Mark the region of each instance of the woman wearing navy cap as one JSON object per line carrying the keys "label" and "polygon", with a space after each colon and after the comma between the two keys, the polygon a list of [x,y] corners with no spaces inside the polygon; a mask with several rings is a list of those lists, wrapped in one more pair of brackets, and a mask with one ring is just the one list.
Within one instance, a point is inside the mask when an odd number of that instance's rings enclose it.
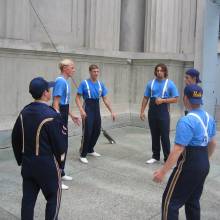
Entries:
{"label": "woman wearing navy cap", "polygon": [[183,206],[185,206],[186,220],[200,220],[200,198],[202,193],[205,180],[209,172],[209,159],[213,153],[216,145],[214,137],[216,132],[216,127],[214,119],[206,112],[200,108],[202,101],[202,95],[203,93],[202,88],[195,84],[190,85],[186,86],[184,93],[184,104],[187,109],[189,109],[189,113],[185,116],[181,117],[177,124],[175,142],[174,146],[166,162],[163,167],[154,173],[154,181],[161,182],[164,178],[167,172],[177,163],[170,177],[163,195],[162,204],[162,220],[178,220],[179,209]]}
{"label": "woman wearing navy cap", "polygon": [[176,87],[173,81],[168,79],[168,72],[166,64],[158,64],[155,68],[154,72],[155,78],[147,83],[147,84],[142,103],[140,115],[141,120],[145,120],[145,116],[144,112],[149,100],[149,105],[148,118],[152,139],[152,149],[153,153],[152,158],[146,161],[147,164],[151,164],[156,162],[160,160],[160,151],[161,147],[160,142],[162,142],[162,147],[164,155],[164,161],[166,161],[170,152],[170,142],[169,135],[170,125],[169,104],[176,103],[179,95]]}
{"label": "woman wearing navy cap", "polygon": [[190,69],[185,72],[185,75],[184,80],[186,85],[195,84],[201,83],[202,82],[199,77],[200,74],[199,71],[193,68]]}
{"label": "woman wearing navy cap", "polygon": [[[193,68],[190,69],[185,72],[184,82],[185,81],[186,86],[188,85],[201,83],[202,82],[199,77],[200,74],[199,71]],[[187,109],[184,112],[186,116],[188,114],[188,110]]]}

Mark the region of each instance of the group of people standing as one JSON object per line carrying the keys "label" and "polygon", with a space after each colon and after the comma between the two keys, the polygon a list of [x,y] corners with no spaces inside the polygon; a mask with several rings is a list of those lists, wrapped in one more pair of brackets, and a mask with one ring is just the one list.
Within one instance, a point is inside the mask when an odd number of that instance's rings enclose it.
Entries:
{"label": "group of people standing", "polygon": [[[82,137],[79,160],[84,164],[88,164],[87,155],[97,157],[102,156],[94,150],[101,130],[100,102],[101,98],[111,114],[112,120],[116,120],[116,115],[113,111],[108,96],[108,91],[104,84],[98,80],[100,68],[94,64],[89,66],[90,77],[82,81],[77,89],[75,101],[80,112],[81,118],[73,114],[70,109],[71,86],[68,79],[73,77],[75,70],[75,63],[69,59],[60,61],[59,68],[61,73],[54,82],[49,82],[41,77],[34,78],[30,83],[29,90],[34,100],[21,111],[17,119],[12,132],[12,145],[18,165],[22,165],[23,191],[21,214],[22,220],[29,220],[33,219],[34,208],[38,193],[41,189],[47,201],[45,216],[47,220],[58,218],[62,189],[70,188],[62,182],[73,178],[65,173],[65,165],[68,148],[68,115],[76,125],[82,124]],[[215,123],[212,117],[201,109],[203,90],[196,84],[200,82],[199,73],[196,69],[190,69],[185,73],[184,105],[186,109],[186,116],[181,117],[177,124],[176,131],[175,143],[171,153],[169,136],[170,128],[170,104],[178,101],[179,93],[173,81],[168,78],[168,70],[166,64],[158,64],[154,71],[155,78],[147,83],[141,106],[140,119],[145,120],[145,110],[149,102],[148,119],[152,140],[152,158],[146,161],[147,165],[160,161],[160,150],[162,145],[164,157],[164,166],[155,172],[153,178],[155,182],[161,182],[168,171],[175,166],[163,195],[162,204],[162,220],[173,220],[178,219],[178,209],[185,204],[187,219],[200,220],[200,211],[199,200],[202,193],[203,185],[209,170],[209,158],[215,149]],[[47,103],[51,98],[51,90],[53,86],[53,97],[52,108]]]}
{"label": "group of people standing", "polygon": [[169,137],[170,123],[169,104],[177,102],[179,95],[176,86],[172,81],[168,79],[168,71],[166,65],[162,64],[158,64],[154,69],[155,79],[148,81],[142,102],[140,116],[143,121],[145,117],[144,111],[149,101],[148,119],[152,140],[152,158],[146,161],[147,164],[152,164],[160,161],[160,150],[162,146],[164,157],[164,165],[154,173],[153,178],[154,182],[162,182],[167,172],[174,168],[169,179],[162,198],[162,220],[179,220],[179,209],[185,205],[186,220],[200,220],[200,198],[202,194],[204,183],[209,171],[209,160],[213,153],[216,145],[215,137],[216,131],[216,127],[214,119],[208,113],[201,109],[203,92],[202,88],[197,84],[201,82],[199,76],[199,72],[195,69],[190,69],[185,72],[185,86],[184,90],[183,101],[185,108],[185,116],[181,117],[178,122],[176,128],[176,133],[174,142],[174,146],[170,153],[170,141]]}

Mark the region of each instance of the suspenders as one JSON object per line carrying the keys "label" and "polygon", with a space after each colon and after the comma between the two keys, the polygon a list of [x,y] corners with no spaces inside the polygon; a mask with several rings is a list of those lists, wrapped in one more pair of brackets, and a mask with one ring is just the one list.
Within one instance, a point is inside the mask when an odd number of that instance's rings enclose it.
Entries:
{"label": "suspenders", "polygon": [[[91,91],[87,80],[83,80],[85,81],[88,93],[88,96],[90,100],[91,98]],[[100,81],[98,79],[97,83],[98,81],[99,89],[99,97],[101,97],[102,91],[102,89]]]}
{"label": "suspenders", "polygon": [[68,104],[68,97],[69,89],[67,81],[62,77],[57,77],[57,79],[63,79],[65,81],[66,85],[66,95],[65,104]]}
{"label": "suspenders", "polygon": [[[162,93],[162,97],[160,98],[164,98],[168,83],[168,81],[170,80],[166,79],[163,89]],[[151,97],[153,97],[153,88],[155,81],[155,79],[154,79],[151,84]]]}
{"label": "suspenders", "polygon": [[207,121],[206,126],[200,116],[198,114],[192,113],[186,114],[188,115],[186,116],[191,115],[197,118],[200,122],[204,130],[204,140],[202,144],[200,145],[203,146],[207,146],[208,142],[208,127],[209,119],[209,115],[206,111],[205,114],[206,112]]}
{"label": "suspenders", "polygon": [[88,93],[88,97],[91,98],[91,94],[89,86],[87,80],[85,80],[85,81],[87,88]]}

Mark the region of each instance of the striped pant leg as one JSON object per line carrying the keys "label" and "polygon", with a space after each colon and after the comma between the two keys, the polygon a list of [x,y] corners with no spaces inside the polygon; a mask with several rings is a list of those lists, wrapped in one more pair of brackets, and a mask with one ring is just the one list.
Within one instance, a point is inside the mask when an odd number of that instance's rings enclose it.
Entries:
{"label": "striped pant leg", "polygon": [[185,161],[186,152],[184,151],[179,161],[177,166],[174,169],[169,179],[162,198],[162,220],[178,220],[179,212],[179,208],[182,207],[187,199],[188,194],[184,191],[184,187],[187,188],[185,184],[185,176],[183,170],[183,165]]}
{"label": "striped pant leg", "polygon": [[169,180],[166,188],[163,195],[162,204],[162,220],[178,220],[179,210],[181,207],[185,205],[186,216],[187,220],[200,220],[200,206],[199,202],[203,187],[205,177],[204,173],[187,170],[183,170],[180,172],[177,167],[173,172]]}
{"label": "striped pant leg", "polygon": [[62,192],[61,183],[61,173],[58,165],[55,159],[54,158],[55,168],[56,169],[51,169],[50,173],[48,176],[48,178],[44,178],[41,182],[41,188],[44,196],[47,201],[46,208],[45,219],[48,220],[57,220],[58,218],[59,211],[61,199]]}

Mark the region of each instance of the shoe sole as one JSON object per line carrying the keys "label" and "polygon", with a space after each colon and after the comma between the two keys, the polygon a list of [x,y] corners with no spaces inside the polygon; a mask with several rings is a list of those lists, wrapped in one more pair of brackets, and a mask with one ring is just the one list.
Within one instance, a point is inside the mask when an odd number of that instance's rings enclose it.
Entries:
{"label": "shoe sole", "polygon": [[157,161],[153,162],[145,162],[146,164],[150,164],[159,163],[161,161]]}
{"label": "shoe sole", "polygon": [[84,162],[79,159],[80,162],[84,164],[88,164],[88,162]]}
{"label": "shoe sole", "polygon": [[62,190],[68,190],[70,188],[64,188],[66,189],[62,188]]}

